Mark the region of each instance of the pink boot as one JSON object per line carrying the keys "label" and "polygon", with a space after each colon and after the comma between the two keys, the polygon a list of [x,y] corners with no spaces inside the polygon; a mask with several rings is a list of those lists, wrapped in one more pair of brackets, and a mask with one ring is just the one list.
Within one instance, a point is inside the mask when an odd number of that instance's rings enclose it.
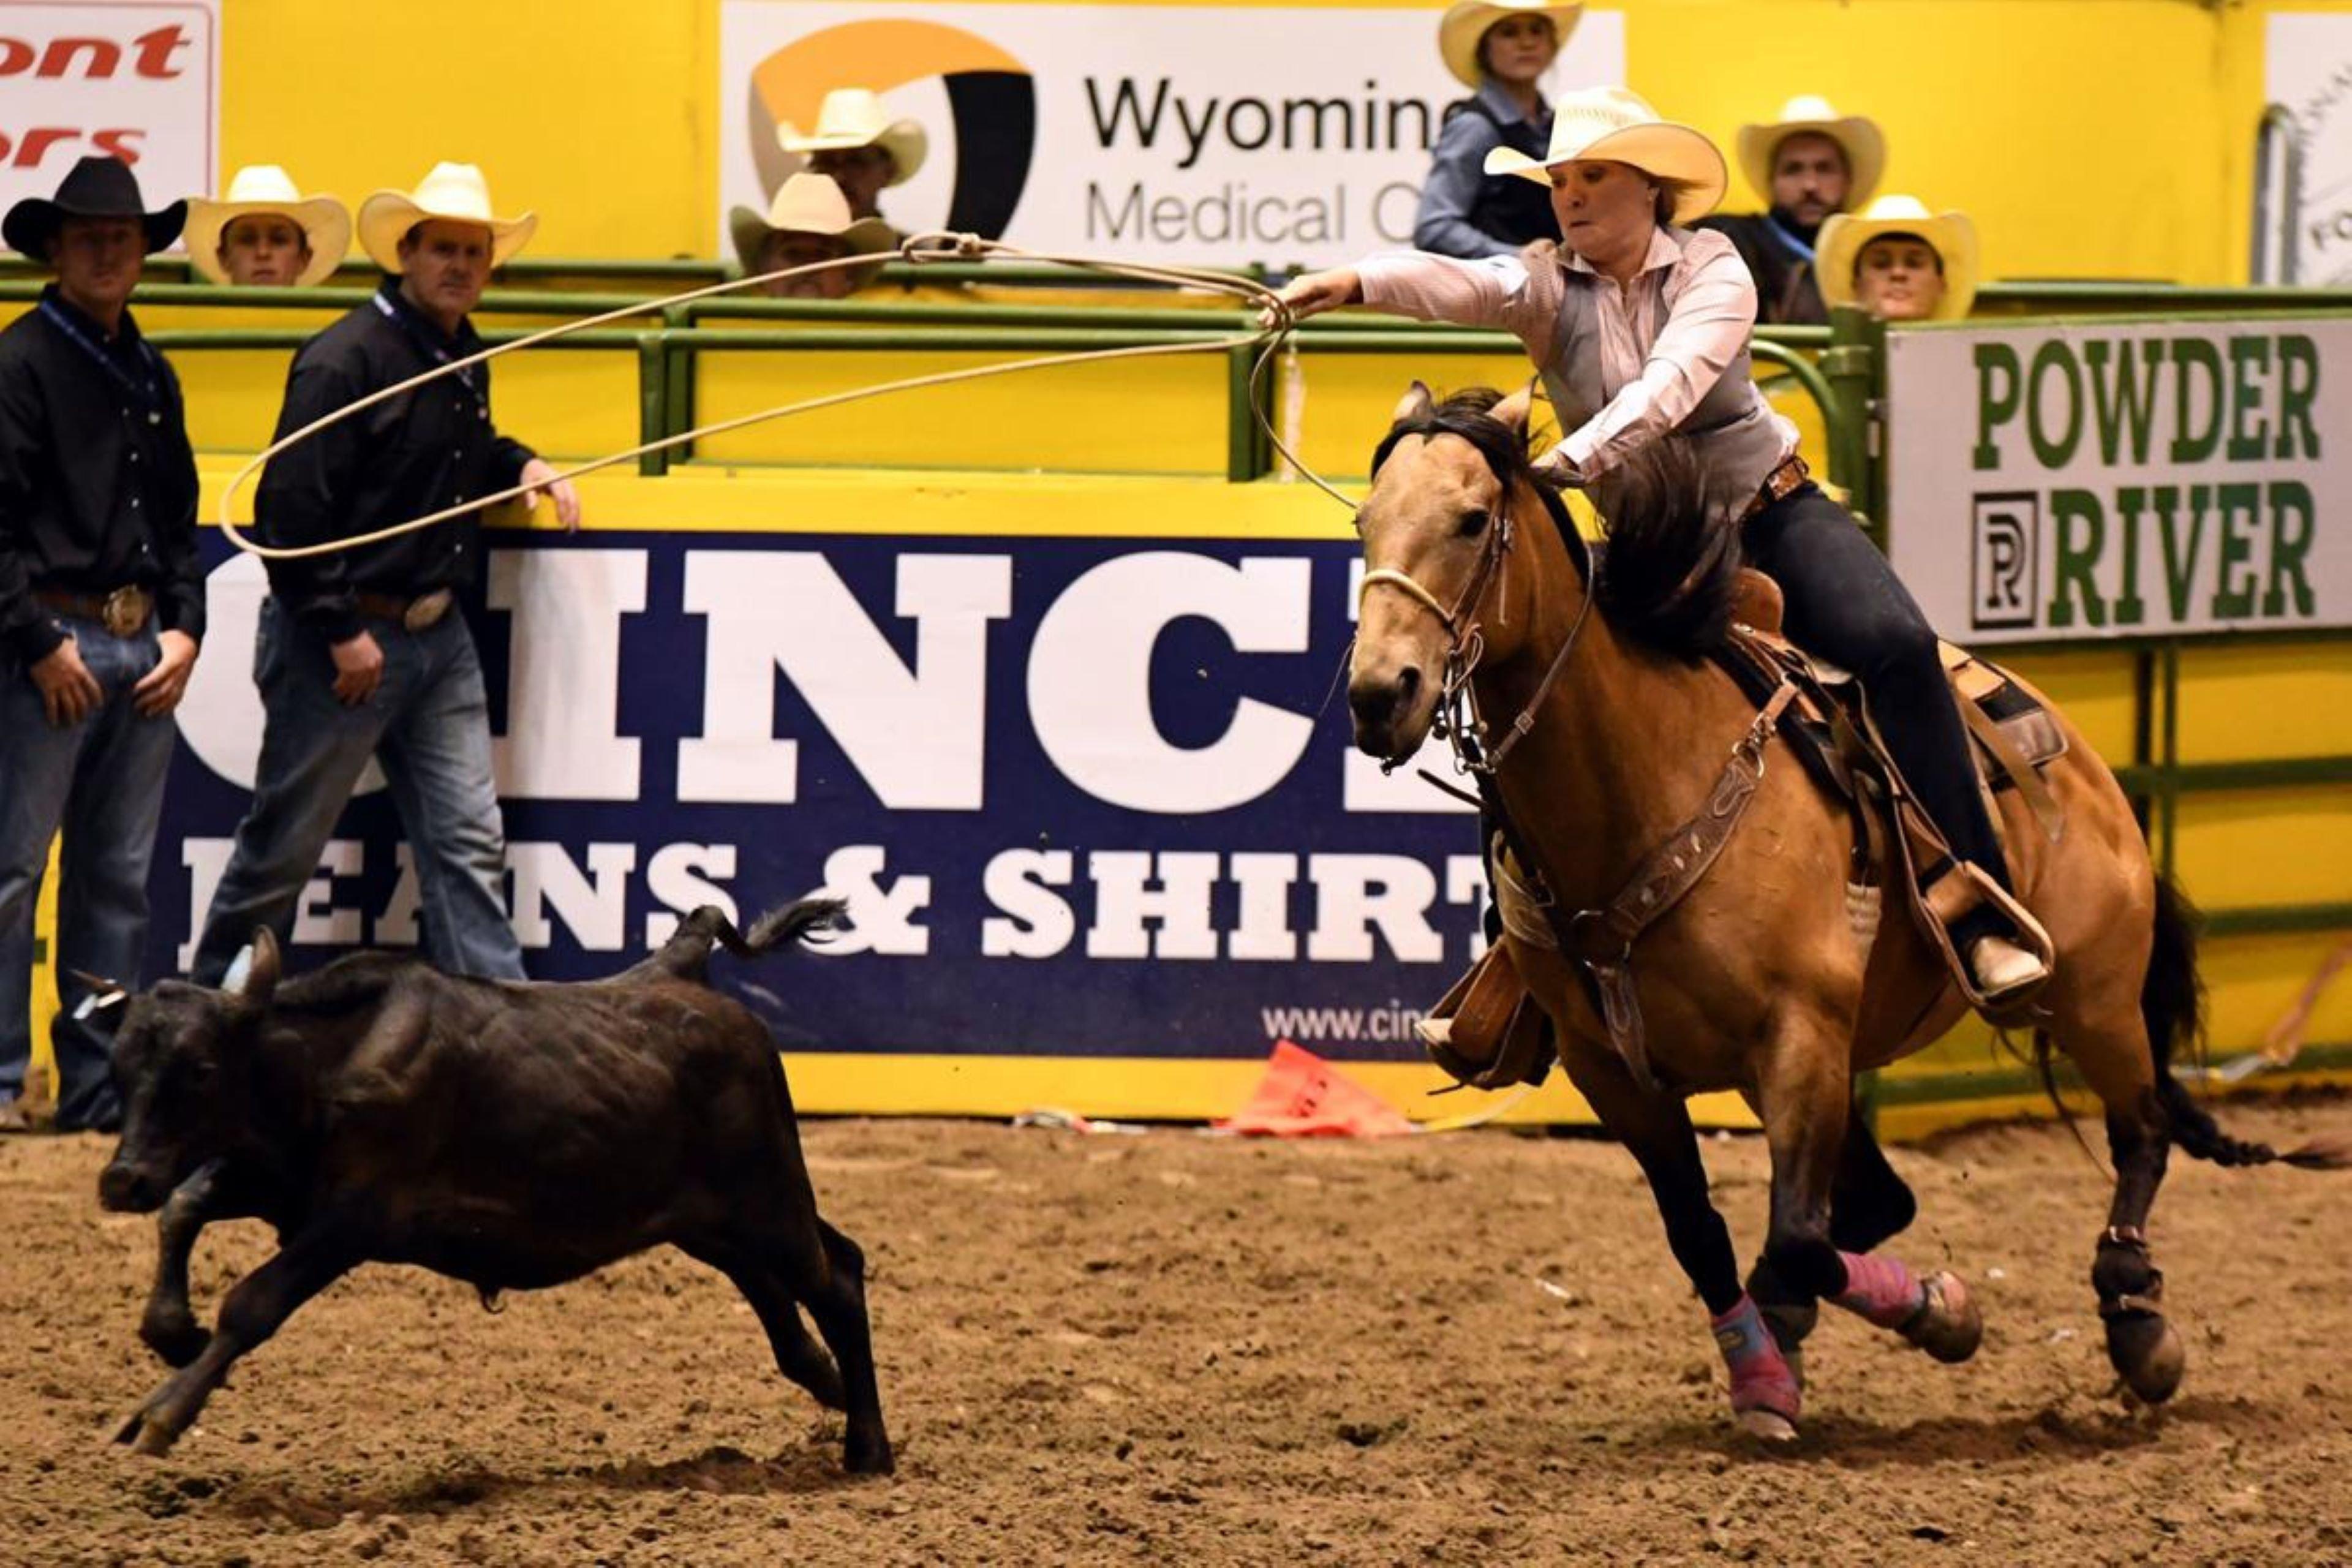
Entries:
{"label": "pink boot", "polygon": [[1754,1300],[1744,1292],[1733,1308],[1710,1320],[1710,1328],[1729,1371],[1731,1403],[1738,1430],[1749,1436],[1774,1442],[1793,1441],[1801,1405],[1799,1383],[1764,1322]]}

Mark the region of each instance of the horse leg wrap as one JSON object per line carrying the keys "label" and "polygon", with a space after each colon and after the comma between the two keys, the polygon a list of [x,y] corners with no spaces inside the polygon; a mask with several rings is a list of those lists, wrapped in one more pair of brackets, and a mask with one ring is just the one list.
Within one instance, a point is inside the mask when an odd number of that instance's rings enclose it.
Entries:
{"label": "horse leg wrap", "polygon": [[1710,1328],[1729,1371],[1731,1405],[1736,1415],[1756,1410],[1769,1410],[1793,1423],[1801,1410],[1799,1383],[1768,1329],[1754,1300],[1744,1292],[1733,1308],[1710,1319]]}
{"label": "horse leg wrap", "polygon": [[1857,1254],[1841,1251],[1838,1256],[1846,1271],[1846,1288],[1832,1299],[1839,1305],[1878,1327],[1900,1331],[1928,1305],[1926,1288],[1899,1259],[1888,1256]]}

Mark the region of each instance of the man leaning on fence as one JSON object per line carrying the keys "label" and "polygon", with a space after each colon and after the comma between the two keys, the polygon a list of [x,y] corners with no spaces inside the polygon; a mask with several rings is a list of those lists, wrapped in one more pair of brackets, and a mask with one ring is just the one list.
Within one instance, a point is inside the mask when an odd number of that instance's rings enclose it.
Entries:
{"label": "man leaning on fence", "polygon": [[[256,667],[267,720],[254,795],[196,946],[193,978],[215,984],[258,925],[287,937],[299,898],[366,763],[379,760],[416,863],[426,955],[445,972],[520,979],[521,957],[503,906],[504,834],[495,789],[484,678],[457,595],[476,581],[481,555],[478,511],[467,511],[423,529],[337,552],[269,563],[271,593],[262,607]],[[360,535],[475,500],[522,482],[544,489],[566,528],[578,524],[578,499],[549,465],[492,424],[488,364],[470,366],[368,407],[272,458],[256,492],[256,522],[267,544],[299,547]],[[291,367],[277,438],[482,347],[468,320],[494,268],[520,249],[535,229],[535,216],[497,217],[478,168],[443,163],[413,193],[378,192],[361,207],[359,242],[389,276],[373,297],[303,346]]]}
{"label": "man leaning on fence", "polygon": [[110,1079],[111,992],[138,985],[146,938],[148,871],[176,728],[171,717],[185,689],[204,630],[205,588],[194,540],[198,485],[174,373],[141,334],[126,306],[149,254],[173,243],[184,225],[184,203],[148,213],[131,169],[114,158],[80,160],[50,198],[18,201],[0,225],[7,244],[55,270],[39,303],[0,333],[0,1124],[24,1126],[34,915],[52,838],[63,827],[56,958],[63,1009],[53,1024],[59,1129],[111,1130],[121,1114]]}

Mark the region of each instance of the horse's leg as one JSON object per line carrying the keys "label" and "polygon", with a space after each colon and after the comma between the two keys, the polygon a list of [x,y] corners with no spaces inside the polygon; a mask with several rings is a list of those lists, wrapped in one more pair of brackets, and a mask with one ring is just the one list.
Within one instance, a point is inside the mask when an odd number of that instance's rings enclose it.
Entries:
{"label": "horse's leg", "polygon": [[1727,1227],[1711,1202],[1697,1139],[1682,1100],[1641,1088],[1615,1055],[1563,1037],[1562,1060],[1572,1081],[1608,1131],[1633,1154],[1651,1187],[1673,1252],[1708,1310],[1711,1331],[1727,1364],[1734,1416],[1742,1430],[1769,1438],[1792,1437],[1800,1407],[1799,1384],[1739,1281],[1737,1259]]}
{"label": "horse's leg", "polygon": [[[1850,1099],[1848,1118],[1832,1191],[1830,1235],[1832,1245],[1843,1252],[1868,1253],[1907,1228],[1916,1215],[1916,1201],[1911,1190],[1888,1162],[1858,1103]],[[1782,1277],[1767,1259],[1759,1259],[1748,1279],[1748,1289],[1801,1384],[1802,1380],[1801,1345],[1818,1320],[1818,1299]]]}
{"label": "horse's leg", "polygon": [[[2152,1030],[2170,1030],[2193,1021],[2194,991],[2163,986],[2153,974],[2143,990],[2136,976],[2166,958],[2131,964],[2128,953],[2108,963],[2097,961],[2105,955],[2070,952],[2044,1002],[2052,1009],[2051,1033],[2103,1104],[2116,1183],[2107,1225],[2096,1245],[2092,1271],[2111,1363],[2137,1397],[2154,1405],[2175,1393],[2185,1371],[2186,1346],[2161,1312],[2163,1276],[2152,1261],[2144,1226],[2168,1166],[2171,1125],[2158,1094]],[[2187,1003],[2171,1003],[2172,989],[2179,989]],[[2185,1005],[2189,1015],[2186,1019],[2171,1016]]]}
{"label": "horse's leg", "polygon": [[1783,1027],[1769,1050],[1758,1088],[1772,1163],[1771,1218],[1760,1268],[1791,1290],[1830,1300],[1880,1327],[1891,1329],[1943,1362],[1959,1362],[1973,1354],[1981,1338],[1981,1320],[1962,1282],[1946,1270],[1920,1279],[1896,1258],[1843,1250],[1833,1238],[1831,1212],[1853,1102],[1844,1034],[1825,1022]]}

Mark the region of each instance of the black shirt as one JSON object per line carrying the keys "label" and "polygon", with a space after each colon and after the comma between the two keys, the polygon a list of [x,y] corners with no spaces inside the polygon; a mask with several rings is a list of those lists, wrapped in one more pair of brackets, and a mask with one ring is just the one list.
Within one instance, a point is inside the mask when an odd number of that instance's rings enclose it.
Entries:
{"label": "black shirt", "polygon": [[[488,365],[485,363],[378,404],[299,443],[268,463],[256,495],[257,529],[267,544],[297,546],[367,532],[511,487],[534,453],[497,431],[490,418]],[[275,439],[282,439],[333,411],[483,346],[467,321],[450,337],[412,306],[390,278],[374,296],[304,345],[294,359]],[[335,643],[363,630],[352,596],[360,591],[405,597],[473,583],[480,559],[479,514],[475,512],[350,551],[268,563],[273,592],[304,622]]]}
{"label": "black shirt", "polygon": [[1819,231],[1803,229],[1789,214],[1776,207],[1767,215],[1713,216],[1698,220],[1693,227],[1718,231],[1733,241],[1757,284],[1759,324],[1826,324],[1829,319],[1814,269],[1812,250]]}
{"label": "black shirt", "polygon": [[205,593],[194,540],[199,490],[179,384],[166,359],[144,342],[127,310],[112,340],[94,320],[63,300],[53,284],[38,304],[0,332],[0,644],[26,665],[44,658],[65,638],[52,611],[33,595],[38,587],[98,596],[133,584],[156,594],[160,626],[202,639]]}

